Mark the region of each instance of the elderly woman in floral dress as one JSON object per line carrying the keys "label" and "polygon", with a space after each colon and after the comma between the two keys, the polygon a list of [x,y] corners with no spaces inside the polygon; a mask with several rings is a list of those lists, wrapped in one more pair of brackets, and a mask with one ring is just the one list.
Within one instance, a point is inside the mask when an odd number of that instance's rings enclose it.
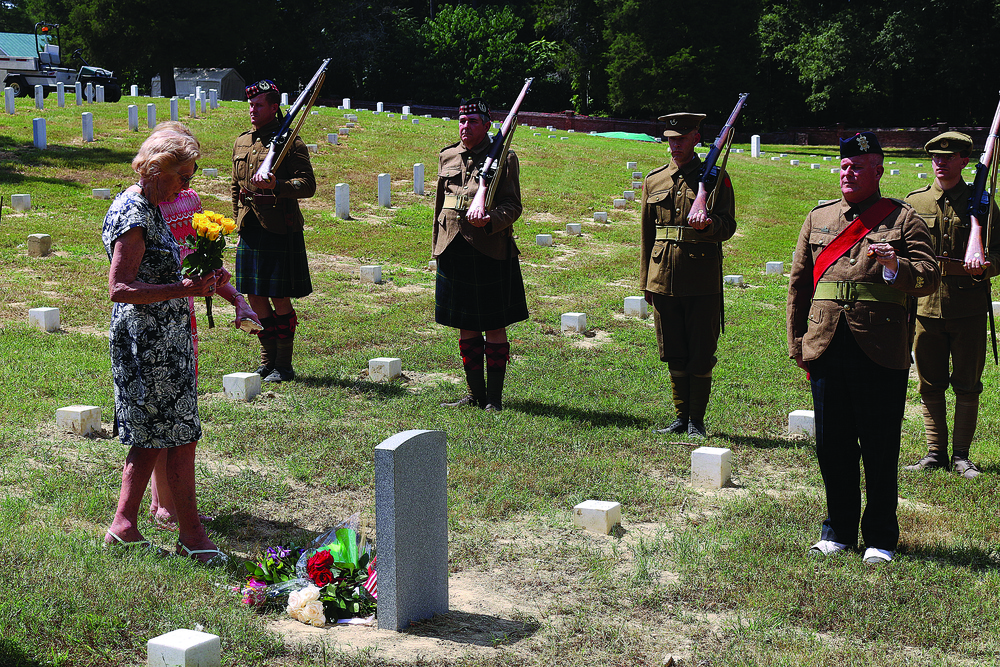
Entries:
{"label": "elderly woman in floral dress", "polygon": [[[159,202],[158,207],[176,242],[182,244],[187,237],[195,234],[192,223],[194,214],[202,212],[202,204],[198,195],[192,188],[184,188],[174,200]],[[161,529],[176,530],[177,524],[175,507],[168,485],[162,481],[166,479],[166,457],[161,451],[152,474],[150,516]],[[217,289],[218,295],[236,307],[236,326],[244,319],[252,320],[260,327],[259,319],[245,300],[228,281],[228,271]],[[188,297],[196,378],[198,369],[198,338],[194,302],[194,297]],[[166,121],[157,125],[152,134],[171,131],[193,136],[188,127],[176,121]],[[179,256],[182,261],[192,250],[180,245]],[[211,517],[199,514],[201,521],[212,521]]]}
{"label": "elderly woman in floral dress", "polygon": [[115,416],[123,444],[129,445],[116,512],[105,538],[105,543],[144,544],[136,519],[145,489],[161,451],[165,449],[165,473],[175,508],[179,534],[178,551],[205,563],[221,555],[200,522],[196,502],[194,460],[197,441],[201,436],[195,384],[193,344],[187,297],[212,295],[228,276],[220,270],[198,278],[181,277],[179,249],[157,205],[175,199],[187,186],[196,170],[201,147],[192,136],[172,130],[150,134],[131,163],[140,180],[116,197],[106,216],[101,236],[111,263],[108,288],[114,304],[110,329],[110,346],[115,392]]}

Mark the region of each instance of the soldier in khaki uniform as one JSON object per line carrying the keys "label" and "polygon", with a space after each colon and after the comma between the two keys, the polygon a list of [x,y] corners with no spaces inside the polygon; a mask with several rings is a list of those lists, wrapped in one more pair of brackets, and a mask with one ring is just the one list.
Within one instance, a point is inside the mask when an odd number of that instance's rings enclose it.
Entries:
{"label": "soldier in khaki uniform", "polygon": [[660,433],[687,433],[696,437],[706,437],[704,418],[710,396],[712,372],[717,360],[715,356],[720,329],[722,281],[721,268],[722,257],[721,242],[732,237],[736,229],[732,184],[727,175],[716,185],[716,200],[710,216],[691,210],[701,175],[701,161],[695,154],[695,147],[701,140],[699,129],[704,114],[677,113],[659,117],[668,125],[665,133],[671,153],[670,163],[650,172],[644,182],[641,210],[640,288],[653,308],[659,355],[669,368],[676,419]]}
{"label": "soldier in khaki uniform", "polygon": [[[816,451],[826,490],[828,515],[822,526],[821,539],[810,550],[824,555],[857,546],[859,521],[866,549],[863,559],[870,564],[890,561],[898,543],[897,498],[897,469],[910,354],[906,295],[923,296],[934,292],[941,280],[927,227],[915,210],[902,201],[882,198],[879,191],[883,154],[875,134],[866,132],[841,141],[840,187],[844,198],[813,208],[802,226],[791,273],[787,306],[788,355],[809,373],[816,419]],[[862,516],[859,459],[864,465],[867,505]]]}
{"label": "soldier in khaki uniform", "polygon": [[[910,193],[906,200],[925,221],[930,231],[936,255],[941,258],[942,281],[938,291],[919,299],[914,349],[928,448],[927,456],[904,469],[910,471],[953,467],[957,473],[970,480],[980,472],[968,458],[977,423],[979,396],[983,389],[981,379],[987,352],[986,334],[988,310],[991,306],[990,278],[1000,272],[1000,236],[995,225],[1000,224],[1000,214],[994,212],[995,224],[987,247],[986,266],[966,266],[963,261],[970,233],[969,200],[972,192],[962,175],[973,147],[971,136],[956,132],[946,132],[930,140],[925,146],[933,161],[935,179],[932,184]],[[945,393],[950,383],[956,397],[952,457],[948,459],[948,424]],[[949,374],[949,357],[952,368]]]}
{"label": "soldier in khaki uniform", "polygon": [[304,222],[297,199],[314,196],[316,183],[305,143],[297,136],[277,171],[260,178],[255,174],[268,152],[270,141],[280,128],[280,99],[277,87],[271,80],[262,80],[246,88],[252,129],[240,135],[234,145],[231,190],[234,215],[240,237],[236,261],[236,288],[247,295],[250,305],[260,317],[263,330],[258,332],[261,348],[261,364],[257,371],[266,382],[278,382],[295,379],[292,358],[297,319],[291,299],[306,296],[312,292],[303,233]]}
{"label": "soldier in khaki uniform", "polygon": [[486,101],[475,97],[459,107],[459,142],[440,150],[432,246],[432,254],[437,260],[435,319],[437,323],[459,329],[459,346],[469,390],[467,397],[443,405],[450,407],[475,406],[497,413],[502,409],[502,395],[510,348],[505,327],[529,317],[512,226],[522,213],[518,158],[509,150],[504,164],[494,177],[500,179],[492,205],[482,212],[469,208],[478,190],[480,173],[492,144],[489,134],[490,116]]}

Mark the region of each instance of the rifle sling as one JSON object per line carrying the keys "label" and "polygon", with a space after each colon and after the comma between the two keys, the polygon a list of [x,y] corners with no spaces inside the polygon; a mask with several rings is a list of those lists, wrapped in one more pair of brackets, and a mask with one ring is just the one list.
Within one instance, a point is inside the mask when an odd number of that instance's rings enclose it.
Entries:
{"label": "rifle sling", "polygon": [[893,201],[882,197],[880,200],[868,208],[847,227],[817,256],[814,264],[813,275],[814,289],[822,276],[835,262],[843,256],[890,214],[894,211],[897,205]]}

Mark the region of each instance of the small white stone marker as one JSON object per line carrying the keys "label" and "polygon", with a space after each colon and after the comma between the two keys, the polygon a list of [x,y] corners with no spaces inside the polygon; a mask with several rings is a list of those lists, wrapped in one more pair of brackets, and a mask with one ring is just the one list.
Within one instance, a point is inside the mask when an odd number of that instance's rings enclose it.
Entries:
{"label": "small white stone marker", "polygon": [[368,282],[376,284],[382,284],[381,265],[365,265],[360,267],[360,278],[361,282]]}
{"label": "small white stone marker", "polygon": [[751,157],[757,158],[761,156],[761,136],[756,134],[751,136]]}
{"label": "small white stone marker", "polygon": [[547,135],[547,138],[552,139],[556,138],[556,135]]}
{"label": "small white stone marker", "polygon": [[44,86],[40,85],[34,85],[34,93],[35,105],[38,110],[44,109]]}
{"label": "small white stone marker", "polygon": [[377,194],[378,204],[380,207],[389,208],[391,207],[391,175],[388,173],[380,173],[377,178]]}
{"label": "small white stone marker", "polygon": [[34,118],[32,123],[33,131],[33,144],[35,148],[42,149],[47,149],[46,119],[42,118]]}
{"label": "small white stone marker", "polygon": [[534,131],[533,136],[541,136],[541,133],[539,132],[535,132]]}
{"label": "small white stone marker", "polygon": [[608,213],[601,211],[594,213],[594,222],[608,223]]}
{"label": "small white stone marker", "polygon": [[311,153],[318,153],[318,144],[306,144],[307,146],[307,150]]}
{"label": "small white stone marker", "polygon": [[128,115],[128,130],[137,132],[139,123],[138,114],[138,105],[128,105],[127,109]]}
{"label": "small white stone marker", "polygon": [[345,125],[345,127],[349,128],[353,128],[355,127],[355,123],[353,122],[346,122]]}
{"label": "small white stone marker", "polygon": [[699,488],[718,489],[730,483],[731,479],[732,453],[729,448],[705,447],[699,447],[692,452],[691,459],[691,483],[693,487]]}
{"label": "small white stone marker", "polygon": [[18,211],[27,211],[31,209],[31,201],[30,194],[12,194],[10,197],[10,204],[13,210]]}
{"label": "small white stone marker", "polygon": [[627,199],[614,199],[613,204],[615,209],[622,209],[626,208],[627,203]]}
{"label": "small white stone marker", "polygon": [[170,110],[171,120],[175,122],[179,120],[179,101],[177,97],[173,97],[170,101]]}
{"label": "small white stone marker", "polygon": [[587,500],[573,507],[573,520],[574,526],[602,534],[609,534],[615,525],[621,525],[621,503],[593,500]]}
{"label": "small white stone marker", "polygon": [[12,115],[15,113],[15,98],[13,89],[10,87],[5,87],[4,92],[5,110],[7,114]]}
{"label": "small white stone marker", "polygon": [[887,164],[891,165],[896,164],[896,161],[889,161],[885,164]]}
{"label": "small white stone marker", "polygon": [[826,161],[830,161],[833,159],[832,156],[823,156],[823,160]]}
{"label": "small white stone marker", "polygon": [[111,195],[111,188],[96,188],[92,190],[92,194],[93,198],[98,199],[105,200],[109,200]]}
{"label": "small white stone marker", "polygon": [[640,190],[643,186],[643,181],[632,181],[631,186],[633,191],[637,191]]}
{"label": "small white stone marker", "polygon": [[37,257],[44,256],[48,254],[51,248],[51,238],[49,234],[29,234],[27,241],[27,248],[28,256]]}
{"label": "small white stone marker", "polygon": [[635,180],[641,180],[643,177],[643,173],[640,171],[633,171],[632,174],[632,179]]}
{"label": "small white stone marker", "polygon": [[818,163],[810,163],[810,169],[820,169],[822,165]]}
{"label": "small white stone marker", "polygon": [[63,108],[65,107],[65,84],[62,82],[57,82],[56,86],[57,96],[57,103],[58,107]]}
{"label": "small white stone marker", "polygon": [[744,151],[744,149],[733,149],[733,152],[736,153],[743,153]]}
{"label": "small white stone marker", "polygon": [[134,84],[133,83],[130,87],[130,96],[135,97],[137,97],[139,94],[138,90],[138,86]]}
{"label": "small white stone marker", "polygon": [[377,102],[376,105],[376,111],[380,113],[384,111],[384,103],[382,102]]}
{"label": "small white stone marker", "polygon": [[707,154],[701,154],[699,153],[698,155],[699,159],[705,160],[704,159],[706,158]]}
{"label": "small white stone marker", "polygon": [[93,433],[99,433],[101,429],[101,408],[97,406],[73,405],[56,410],[56,422],[57,428],[83,436]]}
{"label": "small white stone marker", "polygon": [[75,101],[77,106],[82,106],[83,102],[83,88],[81,82],[74,83],[74,89]]}
{"label": "small white stone marker", "polygon": [[553,238],[551,234],[537,234],[536,237],[536,244],[540,246],[553,246]]}
{"label": "small white stone marker", "polygon": [[397,358],[377,358],[369,360],[368,366],[369,374],[369,381],[378,382],[388,381],[399,378],[402,374],[401,369],[401,359]]}
{"label": "small white stone marker", "polygon": [[810,436],[815,436],[815,419],[813,410],[796,410],[789,413],[788,420],[789,435],[802,434]]}
{"label": "small white stone marker", "polygon": [[584,333],[587,329],[586,313],[571,312],[561,314],[561,331],[564,333]]}
{"label": "small white stone marker", "polygon": [[579,223],[567,223],[566,228],[566,233],[569,235],[580,235],[582,231],[582,225]]}
{"label": "small white stone marker", "polygon": [[86,100],[90,103],[94,103],[95,98],[94,93],[94,88],[92,83],[88,82],[85,88],[85,96]]}
{"label": "small white stone marker", "polygon": [[219,636],[187,629],[178,629],[151,639],[147,643],[147,667],[221,667],[221,641]]}
{"label": "small white stone marker", "polygon": [[349,202],[350,188],[348,183],[339,183],[335,185],[335,217],[346,220],[350,218],[350,206]]}
{"label": "small white stone marker", "polygon": [[60,325],[59,309],[54,307],[42,307],[38,308],[29,309],[28,316],[29,325],[34,326],[48,332],[59,331]]}
{"label": "small white stone marker", "polygon": [[781,261],[772,261],[766,263],[765,272],[768,275],[782,275],[783,271],[784,263]]}
{"label": "small white stone marker", "polygon": [[900,175],[900,170],[898,169],[891,169],[890,171],[890,175]]}
{"label": "small white stone marker", "polygon": [[344,127],[338,129],[338,134],[341,136],[348,136],[349,134],[349,128]]}
{"label": "small white stone marker", "polygon": [[338,135],[335,133],[328,133],[327,135],[327,139],[328,143],[335,145],[339,144],[338,143]]}
{"label": "small white stone marker", "polygon": [[637,317],[645,320],[648,316],[648,307],[644,297],[640,296],[632,296],[624,298],[624,314],[627,316]]}
{"label": "small white stone marker", "polygon": [[830,168],[830,172],[831,174],[835,174],[840,172],[840,169],[838,168]]}
{"label": "small white stone marker", "polygon": [[793,166],[798,166],[800,163],[801,162],[797,159],[791,159],[790,161],[790,165]]}
{"label": "small white stone marker", "polygon": [[724,283],[732,285],[743,285],[743,275],[725,275],[724,278]]}
{"label": "small white stone marker", "polygon": [[923,172],[921,172],[917,174],[917,178],[920,179],[924,179],[928,178],[928,174]]}
{"label": "small white stone marker", "polygon": [[630,171],[634,171],[637,170],[637,162],[627,162],[626,165],[626,169]]}
{"label": "small white stone marker", "polygon": [[205,168],[201,171],[206,178],[217,178],[219,173],[218,168]]}
{"label": "small white stone marker", "polygon": [[788,155],[787,153],[780,153],[780,158],[784,158],[789,156]]}
{"label": "small white stone marker", "polygon": [[777,156],[772,156],[770,159],[773,161],[780,161],[781,158]]}
{"label": "small white stone marker", "polygon": [[409,115],[411,112],[411,107],[407,105],[406,105],[402,107],[402,114],[405,115]]}
{"label": "small white stone marker", "polygon": [[402,120],[406,120],[409,118],[409,114],[405,112],[400,115],[400,119]]}
{"label": "small white stone marker", "polygon": [[153,103],[147,103],[147,125],[148,129],[153,129],[156,124],[156,105]]}
{"label": "small white stone marker", "polygon": [[411,122],[412,122],[412,125],[419,125],[420,121],[418,118],[413,118]]}
{"label": "small white stone marker", "polygon": [[[211,109],[218,109],[218,89],[209,89],[209,104]],[[318,113],[317,111],[313,113]]]}
{"label": "small white stone marker", "polygon": [[426,119],[430,119],[433,118],[432,114],[425,114],[422,116]]}
{"label": "small white stone marker", "polygon": [[635,201],[635,191],[631,190],[627,190],[623,192],[623,196],[625,200],[630,201]]}
{"label": "small white stone marker", "polygon": [[424,164],[420,163],[415,163],[413,166],[413,180],[414,194],[423,195],[425,191],[425,171]]}
{"label": "small white stone marker", "polygon": [[994,315],[995,319],[996,318],[1000,317],[1000,301],[993,301],[992,303],[992,307]]}
{"label": "small white stone marker", "polygon": [[256,373],[240,372],[228,374],[223,376],[223,384],[225,396],[230,399],[235,400],[250,401],[261,393],[262,385],[262,379],[260,375]]}
{"label": "small white stone marker", "polygon": [[435,272],[437,271],[437,260],[435,259],[431,259],[428,263],[428,270]]}
{"label": "small white stone marker", "polygon": [[915,163],[915,165],[914,166],[918,168],[923,167],[923,163]]}
{"label": "small white stone marker", "polygon": [[189,116],[192,118],[197,118],[197,98],[193,94],[188,96],[189,108]]}

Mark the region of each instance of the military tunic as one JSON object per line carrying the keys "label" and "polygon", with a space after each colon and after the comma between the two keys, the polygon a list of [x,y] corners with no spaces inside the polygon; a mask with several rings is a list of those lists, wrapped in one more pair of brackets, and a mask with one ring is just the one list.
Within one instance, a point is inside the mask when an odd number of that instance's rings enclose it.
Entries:
{"label": "military tunic", "polygon": [[699,375],[709,374],[716,363],[715,353],[719,334],[722,281],[721,269],[722,255],[720,242],[730,239],[736,231],[734,196],[731,182],[727,176],[716,185],[717,194],[709,224],[701,231],[687,225],[687,218],[697,194],[701,160],[695,157],[680,168],[672,162],[649,173],[644,181],[641,215],[640,289],[653,294],[652,301],[660,358],[674,370]]}
{"label": "military tunic", "polygon": [[435,315],[437,323],[456,328],[477,331],[497,330],[528,318],[525,292],[518,260],[519,251],[514,240],[513,225],[522,213],[518,160],[514,151],[509,151],[503,169],[496,177],[501,179],[488,214],[491,220],[483,227],[475,227],[466,221],[466,211],[478,191],[480,171],[492,143],[489,136],[470,151],[459,142],[440,150],[431,254],[438,259]]}
{"label": "military tunic", "polygon": [[[987,349],[986,320],[991,303],[991,287],[989,278],[1000,272],[1000,232],[995,224],[992,230],[985,260],[991,263],[980,276],[969,276],[958,263],[941,262],[942,280],[938,290],[918,300],[916,337],[914,347],[921,394],[936,393],[942,396],[950,383],[956,394],[979,394],[982,390],[981,376],[984,368]],[[908,194],[906,201],[911,204],[927,225],[930,232],[935,254],[942,257],[964,258],[970,231],[970,221],[967,213],[971,188],[962,180],[945,193],[936,182]],[[1000,222],[1000,215],[995,208],[994,219]],[[949,357],[954,368],[949,372]]]}
{"label": "military tunic", "polygon": [[[857,544],[859,523],[865,545],[894,552],[900,531],[896,516],[900,424],[903,417],[909,360],[907,309],[902,295],[921,296],[935,291],[940,279],[926,225],[910,206],[894,199],[895,208],[828,268],[820,280],[820,290],[839,281],[840,299],[828,293],[814,300],[813,267],[821,252],[850,224],[881,197],[877,194],[853,206],[843,199],[817,206],[808,214],[800,232],[791,273],[787,309],[788,354],[792,359],[800,355],[808,364],[815,411],[817,455],[826,490],[828,516],[823,525],[822,539],[852,545]],[[890,242],[899,261],[894,279],[887,280],[881,264],[867,254],[870,243]],[[861,507],[859,457],[864,465],[867,506],[862,516]]]}
{"label": "military tunic", "polygon": [[234,145],[231,189],[234,217],[241,240],[237,248],[236,287],[242,293],[280,298],[305,296],[312,292],[303,233],[304,220],[297,200],[315,195],[316,183],[305,143],[297,136],[274,176],[278,186],[272,190],[259,188],[250,182],[268,152],[265,142],[281,127],[276,120],[264,127],[245,132],[238,137]]}

